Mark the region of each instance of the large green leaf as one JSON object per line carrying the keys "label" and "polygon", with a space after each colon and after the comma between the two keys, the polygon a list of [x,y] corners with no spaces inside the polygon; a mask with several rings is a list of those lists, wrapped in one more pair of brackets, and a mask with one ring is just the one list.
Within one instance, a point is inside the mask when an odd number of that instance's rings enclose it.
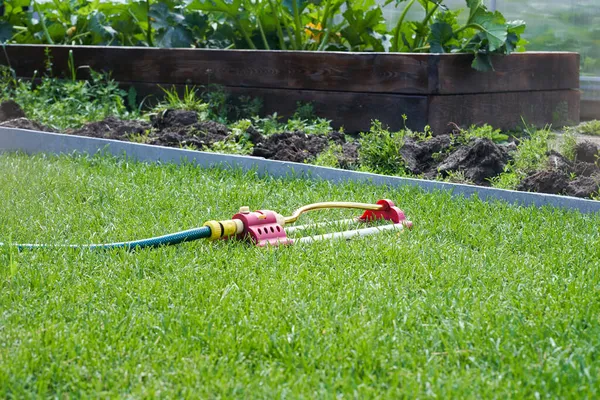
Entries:
{"label": "large green leaf", "polygon": [[171,48],[180,47],[190,47],[193,42],[193,39],[190,33],[185,27],[181,26],[169,26],[169,27],[160,29],[156,36],[156,45],[159,47]]}
{"label": "large green leaf", "polygon": [[480,26],[485,33],[489,44],[489,50],[493,52],[503,46],[507,38],[508,31],[508,27],[504,18],[501,13],[497,12],[492,13],[484,11],[481,7],[478,12],[472,17],[471,22]]}
{"label": "large green leaf", "polygon": [[195,0],[188,4],[187,9],[192,10],[198,10],[206,12],[222,12],[231,16],[235,16],[240,10],[242,6],[242,0]]}
{"label": "large green leaf", "polygon": [[429,38],[430,50],[431,53],[443,53],[447,52],[445,48],[445,44],[453,39],[453,30],[451,25],[445,22],[437,22],[431,25]]}
{"label": "large green leaf", "polygon": [[13,28],[11,24],[7,22],[3,21],[0,21],[0,42],[3,43],[7,41],[12,38],[13,32]]}

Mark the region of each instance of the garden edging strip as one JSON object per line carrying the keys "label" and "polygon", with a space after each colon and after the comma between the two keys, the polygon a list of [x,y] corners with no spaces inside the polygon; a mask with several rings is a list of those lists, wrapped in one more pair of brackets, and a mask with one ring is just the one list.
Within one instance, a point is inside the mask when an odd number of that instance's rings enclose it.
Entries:
{"label": "garden edging strip", "polygon": [[245,171],[255,170],[260,176],[285,177],[296,176],[314,179],[321,179],[336,183],[346,181],[363,182],[394,187],[407,185],[416,186],[426,191],[443,190],[451,192],[453,196],[468,196],[476,195],[484,201],[499,200],[521,205],[538,207],[549,206],[577,210],[584,213],[600,212],[600,201],[589,200],[565,196],[507,190],[477,186],[382,175],[289,162],[262,159],[257,157],[222,154],[103,139],[11,128],[0,127],[0,153],[19,151],[29,154],[40,153],[58,154],[79,153],[95,154],[99,152],[119,157],[124,155],[141,162],[158,162],[179,164],[183,161],[192,162],[201,167],[239,168]]}

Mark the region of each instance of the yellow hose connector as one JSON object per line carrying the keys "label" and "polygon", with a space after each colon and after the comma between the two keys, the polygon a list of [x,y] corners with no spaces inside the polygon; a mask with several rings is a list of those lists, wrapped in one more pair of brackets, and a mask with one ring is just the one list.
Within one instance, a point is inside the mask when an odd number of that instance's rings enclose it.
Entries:
{"label": "yellow hose connector", "polygon": [[204,223],[203,226],[208,226],[211,230],[211,235],[208,240],[215,240],[235,235],[243,232],[244,227],[242,221],[238,220],[230,220],[216,221],[212,220]]}

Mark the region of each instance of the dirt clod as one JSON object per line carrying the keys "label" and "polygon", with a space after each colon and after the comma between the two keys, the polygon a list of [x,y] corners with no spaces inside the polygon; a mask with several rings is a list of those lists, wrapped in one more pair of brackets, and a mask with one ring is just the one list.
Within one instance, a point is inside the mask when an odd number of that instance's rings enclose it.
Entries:
{"label": "dirt clod", "polygon": [[592,176],[586,177],[580,177],[570,182],[569,183],[566,191],[569,195],[582,198],[588,198],[595,194],[599,193],[600,185],[600,175],[597,174]]}
{"label": "dirt clod", "polygon": [[561,194],[565,192],[569,183],[569,178],[567,174],[561,171],[553,170],[542,170],[534,173],[528,176],[521,182],[517,188],[517,190],[524,191],[539,192],[549,194]]}
{"label": "dirt clod", "polygon": [[30,120],[26,118],[17,118],[0,123],[0,127],[5,127],[22,129],[39,131],[46,132],[52,132],[53,130],[37,122]]}
{"label": "dirt clod", "polygon": [[26,117],[24,112],[20,106],[14,100],[8,100],[0,103],[0,122],[3,122]]}
{"label": "dirt clod", "polygon": [[503,171],[508,159],[507,152],[501,147],[497,145],[491,140],[478,138],[472,141],[467,146],[462,146],[449,155],[437,168],[440,174],[447,175],[451,171],[462,171],[466,179],[480,185],[489,185],[487,179],[495,176],[499,174]]}
{"label": "dirt clod", "polygon": [[181,127],[189,126],[198,123],[198,114],[194,111],[180,110],[168,109],[160,113],[152,118],[151,121],[154,127],[160,129],[166,128]]}
{"label": "dirt clod", "polygon": [[575,148],[576,158],[574,159],[578,162],[585,162],[592,163],[596,162],[600,151],[599,147],[595,143],[588,141],[584,141],[577,144]]}
{"label": "dirt clod", "polygon": [[328,136],[312,134],[310,135],[300,132],[287,132],[276,134],[266,137],[260,142],[255,144],[253,155],[259,157],[284,161],[297,162],[301,163],[306,161],[311,158],[316,156],[320,153],[327,147],[329,140]]}
{"label": "dirt clod", "polygon": [[579,162],[575,164],[573,169],[576,176],[581,177],[587,177],[591,176],[596,173],[600,173],[600,168],[594,163],[583,162]]}
{"label": "dirt clod", "polygon": [[405,167],[411,173],[416,174],[427,173],[439,160],[434,159],[434,155],[443,156],[444,152],[450,148],[452,141],[449,135],[440,135],[424,141],[418,141],[412,138],[406,138],[403,146],[400,151]]}
{"label": "dirt clod", "polygon": [[567,174],[573,172],[574,168],[573,163],[559,153],[555,151],[550,151],[548,154],[548,159],[547,164],[549,169],[557,171],[561,171],[567,173]]}
{"label": "dirt clod", "polygon": [[129,140],[131,136],[140,135],[145,135],[150,128],[149,124],[145,122],[136,120],[122,120],[111,116],[101,121],[90,123],[78,129],[71,129],[66,131],[66,133],[76,135],[109,139],[120,140]]}
{"label": "dirt clod", "polygon": [[216,142],[223,141],[229,137],[230,133],[229,129],[225,125],[212,121],[205,121],[186,126],[177,126],[166,128],[162,131],[154,132],[150,140],[151,144],[175,147],[184,146],[192,146],[200,149],[206,146],[210,146]]}

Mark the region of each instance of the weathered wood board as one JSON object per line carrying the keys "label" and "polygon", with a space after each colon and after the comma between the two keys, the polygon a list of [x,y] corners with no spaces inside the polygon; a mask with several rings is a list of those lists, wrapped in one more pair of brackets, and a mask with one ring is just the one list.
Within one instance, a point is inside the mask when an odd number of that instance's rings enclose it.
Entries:
{"label": "weathered wood board", "polygon": [[[264,113],[277,112],[282,115],[290,115],[299,102],[313,102],[318,115],[333,120],[336,126],[343,125],[348,133],[368,129],[372,119],[378,119],[393,129],[401,129],[404,125],[402,114],[408,115],[408,127],[420,129],[429,124],[437,134],[446,130],[451,122],[462,126],[487,123],[502,129],[513,129],[523,120],[533,125],[578,123],[580,111],[579,89],[579,55],[575,53],[523,53],[494,58],[495,71],[483,73],[471,69],[472,56],[460,54],[413,54],[232,50],[134,48],[128,47],[9,45],[0,54],[0,64],[10,65],[20,77],[29,78],[44,71],[47,47],[52,56],[54,76],[70,76],[68,64],[71,49],[77,67],[88,66],[96,70],[111,71],[113,78],[126,86],[134,86],[140,94],[160,94],[156,84],[168,87],[189,85],[202,86],[213,84],[222,85],[234,95],[248,95],[264,99]],[[78,68],[77,77],[83,79],[87,77],[87,68]]]}

